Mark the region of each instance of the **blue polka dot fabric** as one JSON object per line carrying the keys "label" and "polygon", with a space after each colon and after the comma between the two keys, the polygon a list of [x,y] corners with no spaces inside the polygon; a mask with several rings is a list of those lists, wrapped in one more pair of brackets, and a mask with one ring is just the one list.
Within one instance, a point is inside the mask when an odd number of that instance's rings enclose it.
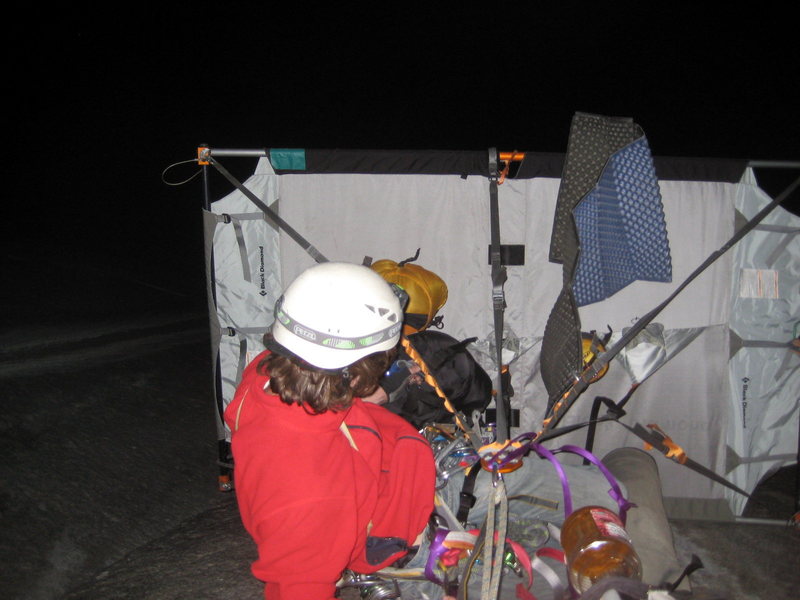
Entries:
{"label": "blue polka dot fabric", "polygon": [[661,196],[649,146],[645,137],[642,137],[611,155],[596,185],[578,204],[573,211],[578,232],[580,252],[573,284],[573,291],[577,305],[582,306],[606,299],[636,280],[667,282],[672,280],[671,257]]}

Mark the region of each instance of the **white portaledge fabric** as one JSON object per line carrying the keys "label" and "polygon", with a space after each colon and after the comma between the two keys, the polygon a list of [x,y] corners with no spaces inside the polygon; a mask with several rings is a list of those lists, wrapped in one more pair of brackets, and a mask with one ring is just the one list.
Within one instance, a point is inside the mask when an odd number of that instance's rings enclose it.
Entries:
{"label": "white portaledge fabric", "polygon": [[[635,382],[643,383],[626,406],[625,423],[657,424],[694,460],[750,491],[764,473],[787,461],[796,444],[800,379],[799,358],[780,348],[749,344],[757,341],[789,342],[793,322],[800,319],[798,236],[788,232],[798,219],[778,210],[767,221],[774,227],[753,231],[686,288],[657,318],[658,327],[610,365],[609,373],[585,392],[561,423],[565,425],[586,421],[595,395],[620,400]],[[263,159],[256,174],[245,183],[271,205],[280,196],[280,215],[331,260],[361,263],[365,256],[403,260],[420,248],[419,264],[439,274],[449,286],[449,299],[443,310],[445,332],[459,339],[478,337],[470,349],[492,378],[495,374],[489,247],[490,242],[489,187],[486,177],[447,175],[290,174],[275,176]],[[548,399],[539,371],[541,341],[548,315],[562,286],[562,267],[547,260],[559,181],[553,177],[505,181],[499,188],[501,243],[524,245],[525,266],[507,266],[504,359],[511,363],[512,408],[520,409],[522,427],[511,434],[539,429]],[[241,366],[243,328],[268,328],[281,285],[315,263],[290,237],[276,231],[242,195],[236,192],[214,204],[213,213],[231,215],[231,223],[217,222],[214,238],[218,331],[235,330],[235,336],[221,335],[219,347],[224,402],[230,401]],[[610,327],[617,335],[665,299],[694,270],[733,236],[738,211],[750,218],[767,200],[748,173],[742,183],[660,181],[673,269],[672,283],[637,281],[607,299],[579,309],[584,331],[596,330],[601,337]],[[734,493],[656,453],[668,510],[671,514],[703,505],[716,514],[741,512],[745,502]],[[641,446],[641,441],[613,422],[599,425],[594,451],[600,455],[623,445]],[[742,269],[757,270],[778,286],[762,297],[740,296]],[[248,357],[260,350],[260,334],[244,334]],[[585,430],[554,440],[557,444],[585,442]],[[744,343],[731,359],[732,330]],[[243,267],[243,251],[250,271],[248,278]]]}
{"label": "white portaledge fabric", "polygon": [[[214,293],[216,301],[212,309],[216,314],[219,331],[217,389],[222,395],[221,403],[224,408],[232,399],[245,365],[264,349],[262,338],[273,322],[273,307],[281,292],[280,263],[277,231],[264,217],[263,213],[238,190],[213,203],[212,209],[217,221],[213,236]],[[243,184],[269,206],[278,199],[278,180],[267,158],[261,158],[253,176]],[[230,439],[230,432],[224,430],[225,439]]]}
{"label": "white portaledge fabric", "polygon": [[[733,281],[730,297],[731,308],[730,331],[736,345],[731,348],[729,375],[731,388],[726,477],[743,489],[752,490],[762,478],[784,465],[795,462],[797,449],[797,425],[800,418],[800,357],[788,348],[800,315],[800,218],[778,207],[762,222],[762,226],[751,232],[734,248]],[[751,171],[745,175],[736,200],[736,207],[748,220],[771,200],[757,186]],[[732,492],[725,492],[736,514],[741,514],[747,500]],[[751,285],[758,273],[767,284],[760,292]]]}

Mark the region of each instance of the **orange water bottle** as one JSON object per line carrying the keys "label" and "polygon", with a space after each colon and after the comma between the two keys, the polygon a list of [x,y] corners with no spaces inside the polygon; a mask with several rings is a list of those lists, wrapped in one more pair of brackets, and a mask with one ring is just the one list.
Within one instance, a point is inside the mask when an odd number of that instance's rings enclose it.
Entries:
{"label": "orange water bottle", "polygon": [[642,574],[641,562],[621,521],[614,512],[599,506],[588,506],[576,510],[567,517],[561,531],[561,542],[566,558],[569,582],[576,591],[583,593],[597,581],[603,577],[618,576],[641,580]]}

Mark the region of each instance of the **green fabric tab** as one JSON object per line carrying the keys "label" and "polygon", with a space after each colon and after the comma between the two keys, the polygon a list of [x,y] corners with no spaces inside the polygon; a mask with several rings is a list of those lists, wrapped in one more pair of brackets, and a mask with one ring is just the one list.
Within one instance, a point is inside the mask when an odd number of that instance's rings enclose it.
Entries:
{"label": "green fabric tab", "polygon": [[274,169],[285,170],[306,170],[306,164],[305,149],[270,149],[270,161]]}

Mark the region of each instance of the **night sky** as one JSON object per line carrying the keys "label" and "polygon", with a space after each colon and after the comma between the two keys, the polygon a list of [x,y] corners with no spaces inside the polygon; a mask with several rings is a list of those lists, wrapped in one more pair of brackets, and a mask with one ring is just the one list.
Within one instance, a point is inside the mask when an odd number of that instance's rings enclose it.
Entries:
{"label": "night sky", "polygon": [[[192,159],[199,142],[218,148],[304,147],[310,148],[487,149],[565,152],[570,120],[576,111],[632,117],[643,127],[655,155],[800,160],[800,131],[794,87],[800,74],[796,33],[786,15],[674,7],[672,3],[607,4],[603,10],[586,11],[577,3],[566,3],[567,9],[522,8],[507,3],[481,11],[436,12],[428,3],[387,17],[340,6],[334,14],[299,4],[280,10],[185,9],[106,9],[102,14],[50,13],[47,28],[9,25],[6,55],[12,58],[11,161],[7,174],[16,193],[6,201],[6,223],[13,235],[12,254],[48,253],[72,260],[98,261],[142,272],[152,269],[161,285],[202,286],[201,191],[199,179],[178,188],[163,184],[160,172],[173,163]],[[255,161],[229,159],[225,166],[244,179]],[[185,165],[166,174],[172,182],[188,178],[198,169]]]}

